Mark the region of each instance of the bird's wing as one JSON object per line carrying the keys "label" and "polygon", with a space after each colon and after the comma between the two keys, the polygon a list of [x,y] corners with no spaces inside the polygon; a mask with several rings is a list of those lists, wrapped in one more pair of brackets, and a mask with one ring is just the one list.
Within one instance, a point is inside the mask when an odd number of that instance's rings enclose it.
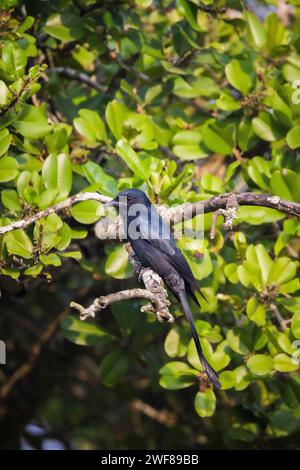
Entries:
{"label": "bird's wing", "polygon": [[150,244],[167,256],[169,261],[182,277],[185,281],[187,290],[195,302],[199,304],[198,300],[193,292],[197,292],[205,298],[200,290],[200,289],[188,263],[181,251],[177,246],[169,227],[154,208],[155,219],[152,218],[150,222],[143,217],[139,218],[139,229],[141,237],[148,243]]}

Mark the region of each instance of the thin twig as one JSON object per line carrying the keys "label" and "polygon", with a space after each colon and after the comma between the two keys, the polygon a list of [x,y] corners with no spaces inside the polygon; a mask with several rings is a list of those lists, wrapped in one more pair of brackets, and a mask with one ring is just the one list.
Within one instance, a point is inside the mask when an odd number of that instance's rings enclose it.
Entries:
{"label": "thin twig", "polygon": [[213,213],[211,227],[210,234],[210,238],[212,241],[215,237],[216,227],[218,217],[220,214],[220,208]]}
{"label": "thin twig", "polygon": [[25,79],[20,89],[17,93],[15,93],[10,102],[6,104],[0,108],[0,117],[2,116],[16,105],[21,98],[23,94],[27,89],[28,86],[30,82],[30,79],[28,78],[26,79]]}
{"label": "thin twig", "polygon": [[153,306],[149,304],[142,307],[141,311],[153,311],[161,313],[160,310],[166,307],[155,294],[146,289],[136,288],[121,291],[96,298],[86,309],[80,304],[73,302],[70,303],[70,307],[78,310],[80,314],[80,319],[85,320],[89,317],[95,317],[98,312],[107,308],[111,304],[125,300],[135,299],[139,298],[149,300]]}
{"label": "thin twig", "polygon": [[69,67],[52,67],[47,70],[47,73],[56,73],[61,75],[72,80],[80,82],[85,84],[91,88],[92,88],[102,93],[106,93],[105,87],[103,86],[99,83],[93,80],[86,74],[82,72],[76,70]]}
{"label": "thin twig", "polygon": [[47,327],[40,337],[38,341],[34,343],[28,355],[26,362],[24,363],[18,368],[15,371],[4,383],[0,389],[0,399],[2,400],[7,397],[10,392],[16,383],[29,374],[34,367],[43,347],[50,339],[53,335],[57,329],[61,321],[65,318],[69,311],[66,309],[59,314]]}
{"label": "thin twig", "polygon": [[135,288],[121,291],[97,298],[86,308],[75,302],[71,302],[70,306],[78,310],[80,314],[80,319],[85,320],[89,317],[95,317],[96,313],[106,308],[113,303],[135,298],[147,299],[150,303],[147,304],[141,307],[142,312],[154,312],[159,322],[167,321],[171,323],[175,320],[169,310],[170,303],[162,280],[159,275],[148,268],[143,268],[141,264],[129,244],[124,245],[128,252],[130,261],[138,280],[143,282],[145,286],[145,289]]}
{"label": "thin twig", "polygon": [[269,306],[270,309],[276,318],[280,326],[283,331],[287,328],[287,324],[289,323],[289,320],[285,320],[283,316],[281,314],[276,304],[272,302]]}
{"label": "thin twig", "polygon": [[210,14],[214,16],[218,14],[221,14],[226,12],[226,7],[224,6],[220,7],[216,7],[211,5],[206,5],[205,3],[201,2],[200,2],[195,5],[199,8],[198,9],[206,13]]}
{"label": "thin twig", "polygon": [[177,418],[176,414],[172,412],[165,409],[159,410],[155,409],[154,407],[143,401],[138,399],[135,399],[130,402],[131,407],[134,411],[142,413],[154,420],[167,427],[172,427],[176,424]]}

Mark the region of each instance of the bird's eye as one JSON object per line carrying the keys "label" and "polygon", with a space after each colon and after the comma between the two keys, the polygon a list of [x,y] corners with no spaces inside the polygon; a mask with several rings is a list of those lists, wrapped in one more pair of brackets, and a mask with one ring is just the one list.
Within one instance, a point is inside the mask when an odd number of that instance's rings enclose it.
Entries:
{"label": "bird's eye", "polygon": [[129,196],[127,196],[127,201],[131,202],[130,201],[133,199]]}

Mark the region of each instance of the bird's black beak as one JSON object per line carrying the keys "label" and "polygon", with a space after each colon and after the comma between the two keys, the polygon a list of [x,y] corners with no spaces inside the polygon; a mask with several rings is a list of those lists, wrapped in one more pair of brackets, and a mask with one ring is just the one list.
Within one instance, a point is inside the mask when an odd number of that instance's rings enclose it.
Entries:
{"label": "bird's black beak", "polygon": [[119,207],[119,201],[118,201],[114,199],[110,201],[106,203],[105,202],[105,206]]}

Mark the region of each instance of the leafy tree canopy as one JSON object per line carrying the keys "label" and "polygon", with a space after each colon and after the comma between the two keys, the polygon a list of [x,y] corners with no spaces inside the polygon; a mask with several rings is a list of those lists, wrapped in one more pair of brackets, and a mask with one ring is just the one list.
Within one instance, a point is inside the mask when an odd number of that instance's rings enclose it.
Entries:
{"label": "leafy tree canopy", "polygon": [[[28,1],[2,0],[0,12],[0,183],[1,201],[0,228],[34,215],[80,192],[97,192],[112,198],[123,188],[135,187],[145,190],[154,203],[171,206],[200,201],[232,191],[262,193],[300,203],[300,2],[220,0],[75,0]],[[21,434],[27,420],[38,419],[78,448],[105,446],[124,448],[178,446],[178,435],[185,439],[187,447],[296,447],[299,437],[300,391],[298,350],[300,337],[299,219],[269,207],[240,206],[232,230],[226,231],[219,217],[214,238],[209,238],[213,214],[201,215],[205,231],[204,239],[181,238],[179,242],[207,299],[200,312],[195,306],[196,325],[207,358],[220,375],[222,390],[217,393],[198,384],[201,367],[186,323],[179,318],[175,326],[159,325],[151,313],[139,313],[140,301],[118,302],[94,321],[81,322],[76,315],[65,315],[53,341],[64,344],[77,365],[68,360],[73,395],[67,399],[56,389],[38,398],[37,407],[18,427]],[[107,215],[100,201],[90,200],[42,218],[27,227],[8,232],[0,237],[0,270],[5,312],[15,311],[23,321],[46,326],[77,294],[87,301],[100,294],[116,291],[135,282],[125,249],[119,242],[97,242],[91,225]],[[3,321],[11,351],[8,355],[8,374],[0,377],[3,388],[28,351],[33,340],[22,331],[22,322],[12,329],[13,318],[8,312]],[[141,413],[146,422],[142,432],[136,422],[124,429],[130,413]],[[101,392],[105,398],[91,425],[87,418],[95,409],[88,396],[98,402]],[[173,315],[183,315],[173,298]],[[162,441],[158,438],[166,425],[169,436]],[[155,409],[169,409],[169,420]],[[116,423],[121,435],[112,437]],[[7,391],[12,397],[19,382]],[[16,289],[23,292],[23,297],[15,297]],[[96,368],[93,381],[87,374]],[[56,387],[65,383],[58,377]],[[139,402],[141,398],[153,412]],[[202,434],[194,438],[191,431]]]}

